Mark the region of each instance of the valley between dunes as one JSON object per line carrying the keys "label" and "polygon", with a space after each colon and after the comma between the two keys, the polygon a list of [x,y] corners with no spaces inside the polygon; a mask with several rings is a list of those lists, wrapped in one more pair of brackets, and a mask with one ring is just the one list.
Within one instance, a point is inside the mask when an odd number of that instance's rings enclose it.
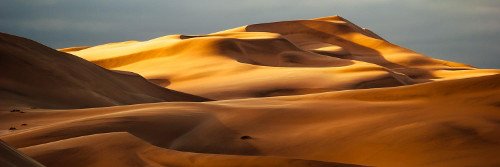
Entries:
{"label": "valley between dunes", "polygon": [[64,48],[57,51],[27,39],[0,33],[0,139],[18,151],[0,146],[0,165],[6,166],[20,164],[55,166],[300,166],[500,166],[500,69],[480,69],[465,64],[432,58],[393,44],[367,29],[362,28],[339,16],[322,18],[255,24],[203,35],[170,35],[146,41],[130,41],[91,46]]}

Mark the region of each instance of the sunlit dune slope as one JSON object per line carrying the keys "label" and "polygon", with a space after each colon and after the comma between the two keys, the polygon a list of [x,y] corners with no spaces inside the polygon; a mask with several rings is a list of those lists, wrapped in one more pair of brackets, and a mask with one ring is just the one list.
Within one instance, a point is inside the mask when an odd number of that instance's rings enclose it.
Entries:
{"label": "sunlit dune slope", "polygon": [[130,104],[153,102],[172,101],[204,101],[204,98],[162,88],[149,82],[140,76],[129,72],[112,72],[80,58],[69,54],[57,51],[30,40],[2,33],[0,37],[0,108],[28,108],[32,107],[51,108],[83,108]]}
{"label": "sunlit dune slope", "polygon": [[161,86],[214,99],[229,99],[301,94],[378,87],[389,87],[441,80],[498,74],[500,70],[485,70],[458,63],[431,58],[390,43],[369,30],[361,28],[338,16],[317,19],[288,21],[250,25],[205,35],[172,35],[141,42],[131,41],[106,44],[75,51],[68,50],[68,53],[76,55],[106,68],[111,69],[135,72]]}
{"label": "sunlit dune slope", "polygon": [[[29,110],[26,114],[6,113],[0,115],[0,126],[4,127],[15,124],[25,123],[29,125],[17,131],[9,132],[0,137],[1,138],[44,164],[55,164],[62,161],[71,164],[96,165],[105,166],[111,164],[126,166],[158,164],[177,164],[181,166],[201,163],[206,166],[252,164],[266,166],[296,164],[323,164],[327,162],[335,162],[373,166],[499,166],[500,161],[497,157],[500,150],[500,104],[500,74],[471,78],[439,81],[400,87],[341,91],[306,95],[219,101],[202,103],[160,103],[65,111],[66,110]],[[123,157],[128,160],[118,162]],[[248,157],[255,154],[260,157]],[[299,161],[290,159],[304,159]]]}

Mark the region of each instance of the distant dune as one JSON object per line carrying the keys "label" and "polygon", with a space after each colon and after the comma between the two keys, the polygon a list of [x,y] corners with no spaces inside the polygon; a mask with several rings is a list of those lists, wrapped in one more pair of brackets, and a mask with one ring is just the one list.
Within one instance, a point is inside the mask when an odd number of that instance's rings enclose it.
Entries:
{"label": "distant dune", "polygon": [[64,48],[56,51],[29,40],[2,34],[0,97],[5,107],[34,106],[45,108],[23,108],[23,113],[0,110],[0,139],[46,166],[157,166],[319,166],[500,166],[500,69],[480,69],[461,63],[435,59],[395,45],[372,32],[337,16],[316,19],[288,21],[250,25],[204,35],[171,35],[146,41],[125,41],[89,47]]}

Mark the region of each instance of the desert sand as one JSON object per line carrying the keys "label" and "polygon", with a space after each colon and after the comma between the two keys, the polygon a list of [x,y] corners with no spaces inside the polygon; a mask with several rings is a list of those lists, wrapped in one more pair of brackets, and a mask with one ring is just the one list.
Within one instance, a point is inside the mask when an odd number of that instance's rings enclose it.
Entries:
{"label": "desert sand", "polygon": [[480,69],[465,64],[432,58],[393,44],[369,30],[360,27],[338,16],[317,19],[288,21],[250,25],[204,35],[170,35],[146,41],[126,41],[93,46],[64,48],[57,51],[23,38],[2,34],[0,48],[1,56],[0,95],[3,109],[0,113],[0,138],[12,147],[17,148],[19,152],[1,150],[2,155],[17,157],[24,154],[34,159],[12,160],[11,163],[40,163],[47,166],[160,166],[500,166],[500,140],[500,69]]}

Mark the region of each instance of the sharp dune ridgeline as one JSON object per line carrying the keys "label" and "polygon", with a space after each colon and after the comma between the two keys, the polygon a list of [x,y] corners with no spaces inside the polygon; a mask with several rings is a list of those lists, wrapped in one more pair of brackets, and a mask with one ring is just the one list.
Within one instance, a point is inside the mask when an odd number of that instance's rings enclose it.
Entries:
{"label": "sharp dune ridgeline", "polygon": [[15,158],[4,160],[7,164],[42,164],[46,166],[159,166],[298,166],[500,166],[500,69],[482,69],[461,63],[435,59],[391,43],[369,30],[358,26],[339,16],[322,18],[255,24],[202,35],[170,35],[145,41],[129,41],[90,46],[73,47],[54,50],[30,40],[6,34],[0,34],[0,139],[19,151],[4,149],[1,153]]}

